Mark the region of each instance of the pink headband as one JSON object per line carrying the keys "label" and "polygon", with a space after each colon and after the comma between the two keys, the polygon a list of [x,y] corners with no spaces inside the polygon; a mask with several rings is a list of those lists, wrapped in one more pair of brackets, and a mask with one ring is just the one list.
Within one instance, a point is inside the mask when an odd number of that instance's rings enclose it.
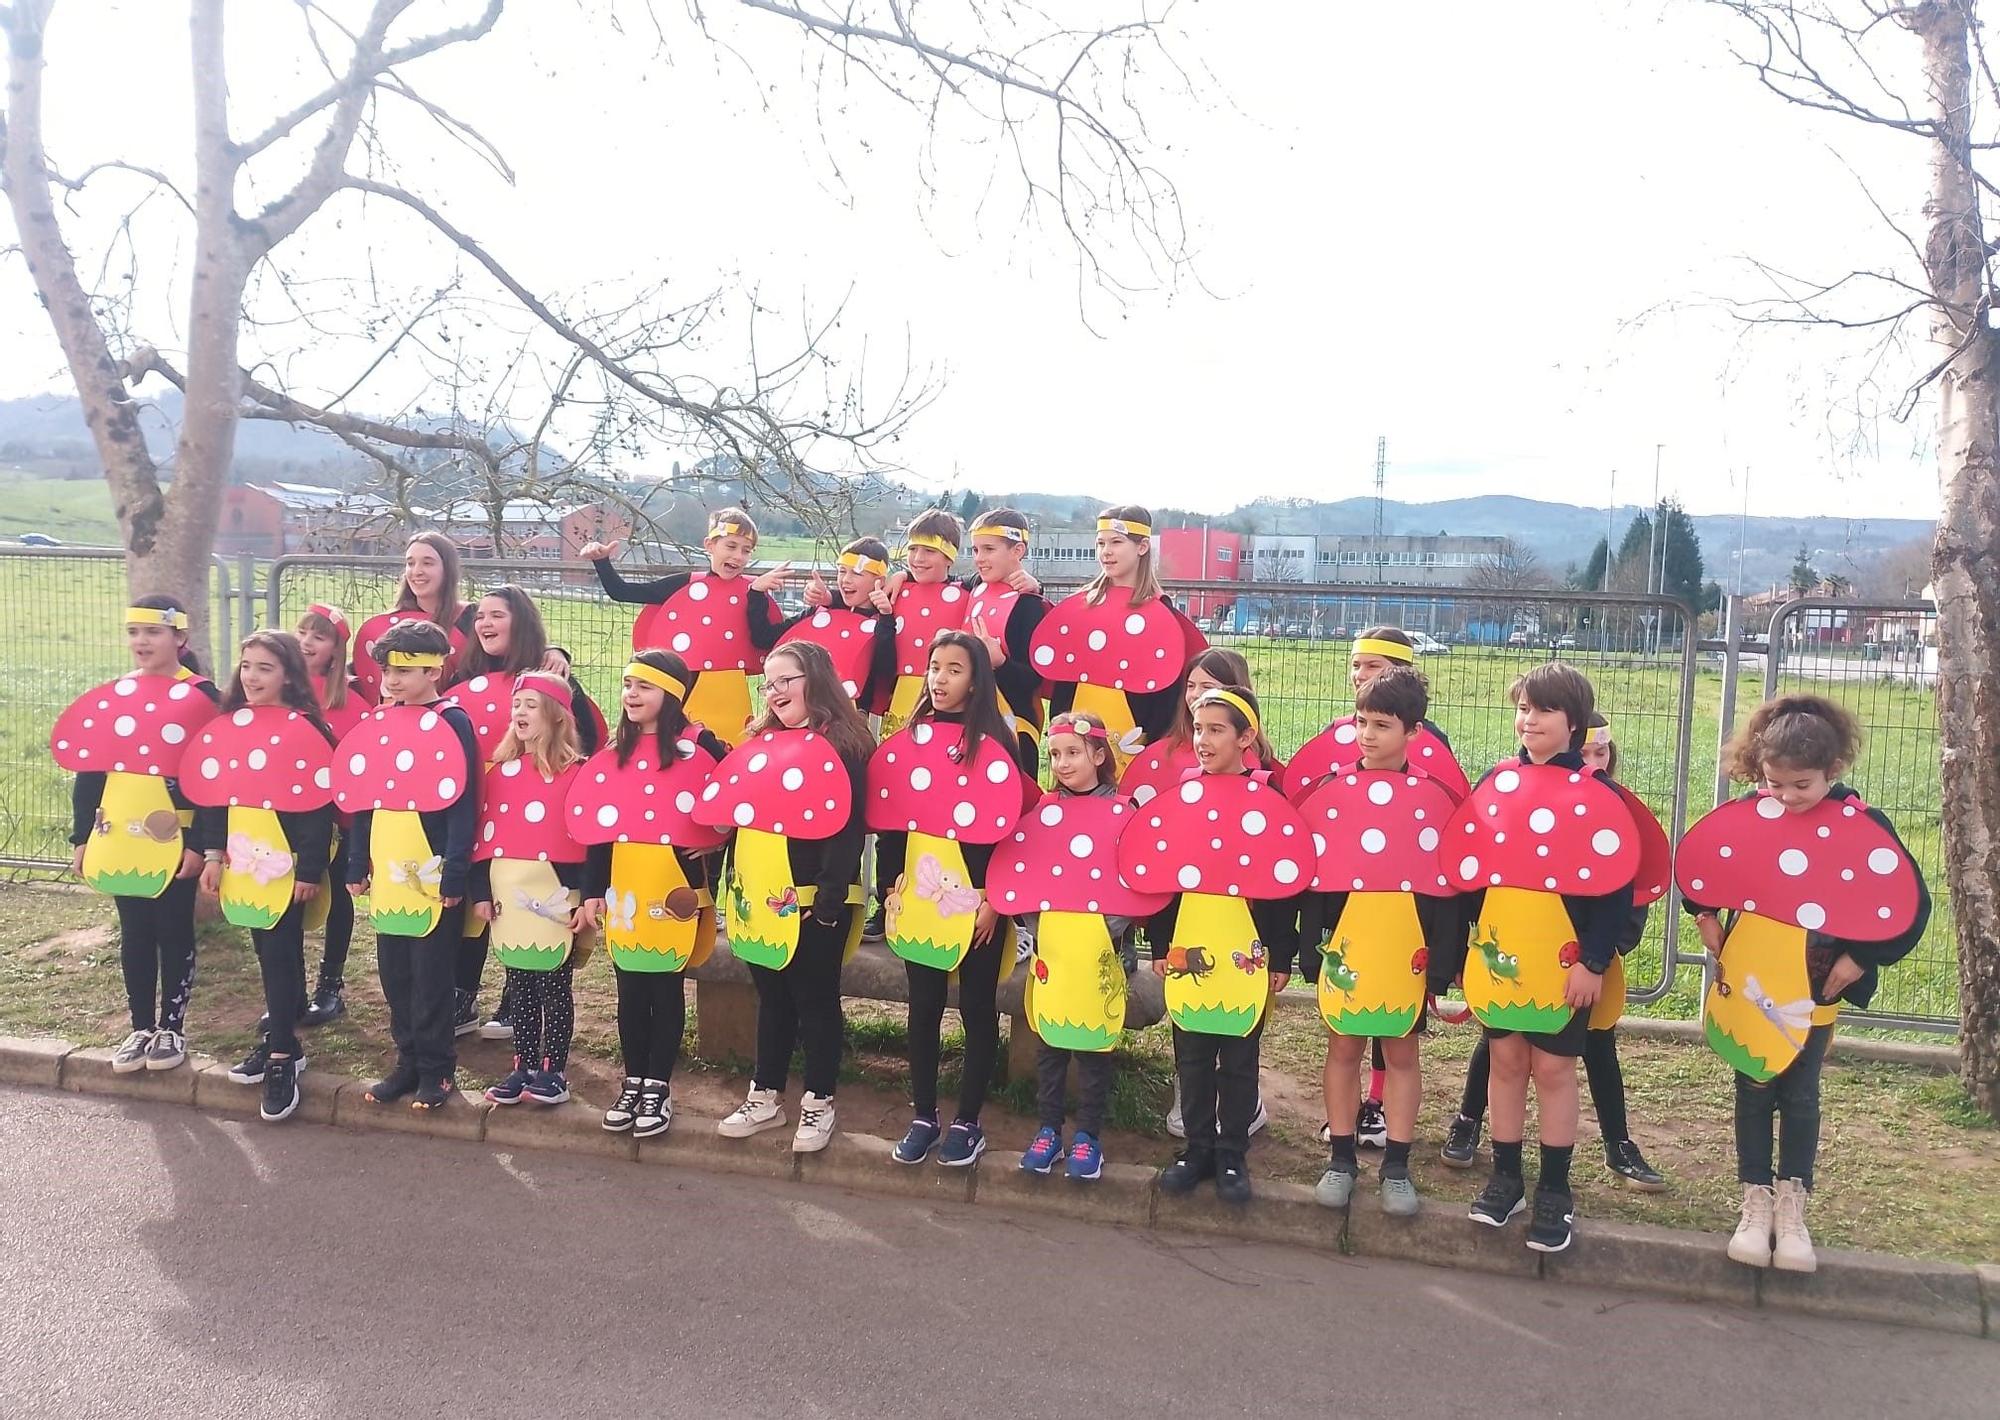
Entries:
{"label": "pink headband", "polygon": [[527,672],[516,677],[513,688],[515,692],[531,690],[559,703],[565,711],[574,714],[573,692],[568,684],[554,675],[542,672]]}
{"label": "pink headband", "polygon": [[1070,719],[1051,726],[1048,733],[1052,736],[1058,734],[1070,734],[1081,738],[1108,741],[1108,733],[1104,727]]}

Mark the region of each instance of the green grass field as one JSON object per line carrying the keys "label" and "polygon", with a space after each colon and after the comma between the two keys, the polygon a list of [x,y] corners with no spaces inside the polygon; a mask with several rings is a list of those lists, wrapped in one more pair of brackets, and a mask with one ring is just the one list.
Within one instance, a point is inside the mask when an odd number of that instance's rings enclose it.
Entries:
{"label": "green grass field", "polygon": [[108,485],[101,478],[73,480],[40,477],[0,467],[0,541],[16,541],[22,533],[43,533],[70,545],[117,546],[119,535]]}

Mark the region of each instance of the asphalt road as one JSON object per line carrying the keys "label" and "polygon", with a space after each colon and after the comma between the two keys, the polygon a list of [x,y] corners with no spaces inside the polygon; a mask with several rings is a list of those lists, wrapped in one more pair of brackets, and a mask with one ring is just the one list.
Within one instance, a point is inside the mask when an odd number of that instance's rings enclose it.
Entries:
{"label": "asphalt road", "polygon": [[1259,1246],[1178,1240],[1014,1215],[413,1138],[222,1120],[183,1109],[0,1088],[0,1414],[6,1417],[471,1416],[542,1420],[573,1416],[791,1417],[1232,1415],[1561,1416],[1993,1416],[2000,1345],[1928,1333],[1730,1310]]}

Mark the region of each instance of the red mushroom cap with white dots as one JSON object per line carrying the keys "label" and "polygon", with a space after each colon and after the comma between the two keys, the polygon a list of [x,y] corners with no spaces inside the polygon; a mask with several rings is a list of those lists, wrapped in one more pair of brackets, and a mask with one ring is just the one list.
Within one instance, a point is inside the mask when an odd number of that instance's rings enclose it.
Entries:
{"label": "red mushroom cap with white dots", "polygon": [[215,705],[192,678],[133,674],[99,686],[79,697],[61,713],[51,731],[51,755],[58,767],[75,772],[106,771],[169,778],[178,772],[184,753],[198,731],[216,715]]}
{"label": "red mushroom cap with white dots", "polygon": [[[432,618],[422,610],[408,609],[381,613],[362,623],[353,640],[353,674],[366,699],[372,704],[380,700],[382,668],[373,658],[372,647],[388,629],[398,624],[431,622]],[[450,650],[447,660],[447,674],[451,663],[465,649],[465,633],[455,625],[446,628]]]}
{"label": "red mushroom cap with white dots", "polygon": [[1456,888],[1469,891],[1498,886],[1576,896],[1604,896],[1633,881],[1640,861],[1639,833],[1624,799],[1610,785],[1585,770],[1507,760],[1496,767],[1458,808],[1439,851],[1444,869]]}
{"label": "red mushroom cap with white dots", "polygon": [[1302,818],[1275,788],[1251,775],[1209,775],[1196,773],[1135,812],[1119,840],[1118,864],[1127,882],[1144,891],[1174,893],[1191,891],[1256,900],[1288,897],[1309,887],[1316,853]]}
{"label": "red mushroom cap with white dots", "polygon": [[964,628],[969,600],[965,588],[953,581],[921,584],[909,579],[903,584],[893,605],[895,641],[899,675],[922,675],[927,669],[930,644],[940,632]]}
{"label": "red mushroom cap with white dots", "polygon": [[692,573],[688,583],[664,602],[643,611],[635,621],[632,636],[634,650],[656,647],[674,650],[692,670],[740,670],[753,673],[762,669],[764,654],[752,644],[748,609],[752,581],[747,577],[723,578],[709,572]]}
{"label": "red mushroom cap with white dots", "polygon": [[1152,693],[1179,682],[1187,657],[1205,643],[1161,597],[1133,606],[1129,587],[1108,587],[1101,602],[1093,606],[1081,591],[1060,602],[1042,618],[1029,644],[1032,667],[1050,682],[1103,685],[1130,694]]}
{"label": "red mushroom cap with white dots", "polygon": [[773,729],[760,733],[734,748],[715,768],[693,811],[697,823],[723,829],[748,828],[799,839],[825,839],[844,829],[853,809],[852,785],[846,769],[830,742],[813,730]]}
{"label": "red mushroom cap with white dots", "polygon": [[[1327,729],[1304,744],[1288,762],[1286,781],[1295,795],[1306,794],[1323,779],[1339,770],[1356,766],[1362,757],[1353,715],[1335,720]],[[1405,747],[1409,766],[1421,770],[1462,802],[1471,787],[1451,748],[1428,726],[1420,725],[1410,734]]]}
{"label": "red mushroom cap with white dots", "polygon": [[1109,796],[1066,796],[1050,792],[1020,818],[1013,834],[996,849],[987,872],[987,894],[998,912],[1009,914],[1042,911],[1083,912],[1109,916],[1151,917],[1168,904],[1168,893],[1140,893],[1125,882],[1117,867],[1117,845],[1121,832],[1139,810],[1125,800]]}
{"label": "red mushroom cap with white dots", "polygon": [[[1144,748],[1128,762],[1119,780],[1119,789],[1138,806],[1143,806],[1159,793],[1177,786],[1190,772],[1199,768],[1199,762],[1191,745],[1175,746],[1171,740],[1163,738]],[[1244,754],[1244,766],[1252,772],[1261,769],[1262,765],[1253,750]]]}
{"label": "red mushroom cap with white dots", "polygon": [[1625,801],[1638,835],[1639,859],[1633,882],[1634,907],[1647,906],[1665,896],[1673,875],[1673,850],[1662,825],[1649,807],[1625,785],[1612,780],[1611,785]]}
{"label": "red mushroom cap with white dots", "polygon": [[463,792],[473,771],[457,734],[434,707],[390,706],[371,712],[335,749],[333,767],[336,805],[346,813],[381,810],[432,812],[450,807]]}
{"label": "red mushroom cap with white dots", "polygon": [[820,607],[794,624],[780,636],[774,651],[794,642],[812,642],[828,652],[836,675],[849,699],[858,697],[867,680],[874,649],[877,620],[875,613],[859,613],[845,607]]}
{"label": "red mushroom cap with white dots", "polygon": [[621,767],[615,746],[600,751],[583,764],[567,795],[571,836],[586,844],[629,842],[700,850],[718,846],[726,840],[727,832],[698,821],[695,816],[700,797],[719,761],[690,737],[676,741],[677,756],[667,765],[656,764],[655,741],[650,737],[635,748],[630,759]]}
{"label": "red mushroom cap with white dots", "polygon": [[1454,892],[1440,862],[1440,850],[1458,802],[1439,782],[1413,769],[1405,772],[1353,769],[1330,777],[1299,806],[1317,856],[1312,889],[1325,892],[1396,892],[1446,897]]}
{"label": "red mushroom cap with white dots", "polygon": [[281,812],[311,812],[332,802],[332,746],[310,719],[285,706],[245,707],[217,715],[198,734],[182,760],[181,789],[190,802],[202,807],[252,807]]}
{"label": "red mushroom cap with white dots", "polygon": [[1727,803],[1710,812],[1683,836],[1676,859],[1676,876],[1685,897],[1704,906],[1737,909],[1844,939],[1870,941],[1891,939],[1910,929],[1918,908],[1918,872],[1894,837],[1858,798],[1826,799],[1803,813],[1791,814],[1775,799],[1761,794]]}
{"label": "red mushroom cap with white dots", "polygon": [[962,725],[922,720],[897,733],[879,747],[868,765],[866,826],[877,831],[918,832],[962,842],[995,843],[1009,834],[1023,810],[1023,776],[1004,743],[988,735],[969,763],[958,762],[964,737]]}
{"label": "red mushroom cap with white dots", "polygon": [[493,672],[475,675],[451,688],[447,698],[465,712],[472,725],[483,762],[490,762],[512,723],[512,696],[515,678],[512,674]]}
{"label": "red mushroom cap with white dots", "polygon": [[501,858],[568,863],[581,862],[586,855],[586,846],[569,832],[571,820],[565,812],[569,795],[581,767],[573,764],[552,778],[544,776],[527,755],[487,766],[481,786],[479,822],[472,855],[475,860]]}

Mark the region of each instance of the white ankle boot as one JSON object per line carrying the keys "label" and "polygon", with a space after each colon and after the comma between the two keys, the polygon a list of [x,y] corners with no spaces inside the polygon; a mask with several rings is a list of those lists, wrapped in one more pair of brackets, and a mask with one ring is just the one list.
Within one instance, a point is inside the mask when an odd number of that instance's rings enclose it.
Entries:
{"label": "white ankle boot", "polygon": [[1773,1255],[1773,1234],[1777,1195],[1773,1186],[1746,1184],[1738,1224],[1728,1244],[1727,1255],[1733,1260],[1746,1265],[1762,1268],[1771,1266]]}
{"label": "white ankle boot", "polygon": [[835,1127],[835,1111],[833,1099],[807,1092],[802,1097],[799,1114],[799,1120],[792,1145],[793,1153],[817,1152],[826,1148],[832,1138]]}
{"label": "white ankle boot", "polygon": [[725,1138],[747,1138],[771,1128],[781,1126],[785,1121],[780,1094],[775,1090],[759,1089],[753,1086],[747,1093],[745,1102],[718,1123],[716,1132]]}
{"label": "white ankle boot", "polygon": [[1781,1270],[1808,1273],[1816,1272],[1816,1254],[1805,1220],[1808,1193],[1800,1179],[1782,1179],[1777,1182],[1775,1193],[1775,1226],[1776,1238],[1772,1265]]}

